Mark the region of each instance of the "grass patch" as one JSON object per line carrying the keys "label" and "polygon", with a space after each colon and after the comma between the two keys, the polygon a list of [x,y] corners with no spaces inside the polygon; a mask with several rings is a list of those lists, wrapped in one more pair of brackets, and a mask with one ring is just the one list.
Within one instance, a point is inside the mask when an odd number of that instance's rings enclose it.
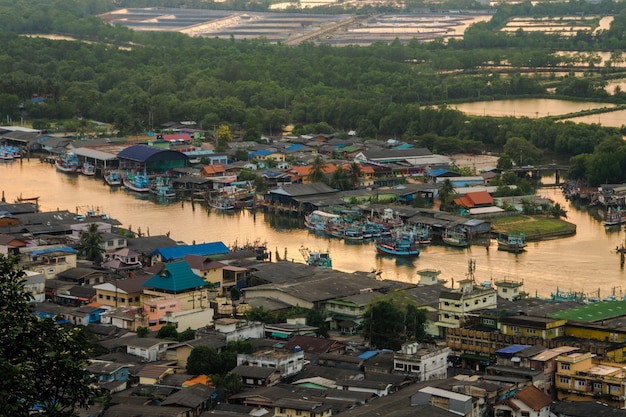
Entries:
{"label": "grass patch", "polygon": [[545,216],[516,215],[518,216],[507,216],[490,219],[492,230],[497,233],[509,234],[510,233],[524,233],[527,240],[538,240],[551,238],[555,237],[572,235],[576,233],[576,225],[561,219]]}

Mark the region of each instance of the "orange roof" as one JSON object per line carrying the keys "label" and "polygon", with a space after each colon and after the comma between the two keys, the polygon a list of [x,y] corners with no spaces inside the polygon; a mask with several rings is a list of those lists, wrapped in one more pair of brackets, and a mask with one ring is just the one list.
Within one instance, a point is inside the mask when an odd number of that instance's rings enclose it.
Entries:
{"label": "orange roof", "polygon": [[537,388],[533,385],[530,385],[515,394],[514,397],[518,399],[530,407],[535,411],[539,411],[544,408],[551,404],[552,400],[549,396]]}
{"label": "orange roof", "polygon": [[189,387],[198,384],[202,384],[208,386],[212,386],[212,380],[206,375],[198,375],[182,383],[182,387]]}
{"label": "orange roof", "polygon": [[478,192],[471,192],[461,197],[454,200],[455,204],[469,208],[480,206],[493,205],[494,201],[490,194],[485,191],[480,191]]}
{"label": "orange roof", "polygon": [[224,166],[220,165],[206,165],[203,167],[202,174],[205,175],[212,175],[225,173],[225,169]]}

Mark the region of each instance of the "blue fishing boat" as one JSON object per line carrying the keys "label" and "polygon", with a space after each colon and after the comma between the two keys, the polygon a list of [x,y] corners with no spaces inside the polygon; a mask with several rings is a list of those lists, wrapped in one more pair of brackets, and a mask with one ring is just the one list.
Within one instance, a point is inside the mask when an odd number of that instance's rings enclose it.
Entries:
{"label": "blue fishing boat", "polygon": [[94,176],[95,174],[95,165],[87,161],[84,161],[80,169],[81,173],[87,176]]}
{"label": "blue fishing boat", "polygon": [[300,250],[308,266],[312,266],[329,269],[332,269],[332,261],[330,256],[328,252],[316,251],[312,251],[305,247],[301,247]]}
{"label": "blue fishing boat", "polygon": [[138,174],[130,173],[125,177],[123,181],[124,185],[128,190],[136,192],[150,192],[150,180],[148,176],[145,172],[142,174]]}
{"label": "blue fishing boat", "polygon": [[407,257],[410,256],[418,256],[420,253],[417,241],[412,233],[401,231],[392,234],[390,237],[380,238],[375,241],[375,248],[379,253],[387,255]]}
{"label": "blue fishing boat", "polygon": [[122,184],[122,177],[118,171],[114,170],[107,170],[104,175],[104,179],[107,184],[111,186],[118,186]]}
{"label": "blue fishing boat", "polygon": [[78,173],[80,170],[80,164],[77,155],[71,152],[61,154],[56,160],[55,165],[56,169],[61,172],[70,173]]}

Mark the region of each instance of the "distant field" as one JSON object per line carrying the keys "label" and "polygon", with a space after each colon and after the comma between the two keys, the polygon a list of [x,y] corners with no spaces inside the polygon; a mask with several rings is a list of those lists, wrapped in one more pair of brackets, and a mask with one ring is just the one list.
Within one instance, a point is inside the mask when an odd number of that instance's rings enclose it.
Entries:
{"label": "distant field", "polygon": [[489,219],[493,230],[497,233],[524,233],[527,240],[538,240],[560,236],[575,234],[576,229],[575,225],[564,220],[546,216],[538,216],[518,215],[516,216],[500,217]]}

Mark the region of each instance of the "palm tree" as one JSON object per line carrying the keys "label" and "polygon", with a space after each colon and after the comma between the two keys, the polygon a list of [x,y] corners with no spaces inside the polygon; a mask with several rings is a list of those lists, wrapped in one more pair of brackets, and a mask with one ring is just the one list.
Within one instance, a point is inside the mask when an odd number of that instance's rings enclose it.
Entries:
{"label": "palm tree", "polygon": [[338,166],[335,171],[332,175],[330,181],[330,185],[335,188],[343,191],[347,188],[348,178],[347,172],[340,166]]}
{"label": "palm tree", "polygon": [[451,198],[454,194],[454,186],[450,179],[445,179],[439,188],[439,198],[441,202],[441,210],[445,210],[449,203]]}
{"label": "palm tree", "polygon": [[360,181],[361,168],[359,163],[355,162],[352,162],[349,166],[348,171],[348,175],[351,186],[351,188],[355,188],[359,185]]}
{"label": "palm tree", "polygon": [[104,256],[102,247],[104,242],[103,233],[98,230],[99,225],[96,223],[91,223],[87,231],[83,232],[80,239],[80,245],[79,254],[83,256],[97,265],[101,264]]}
{"label": "palm tree", "polygon": [[309,173],[308,178],[311,183],[319,182],[323,182],[325,171],[324,173],[325,164],[323,159],[321,155],[317,155],[312,162]]}

